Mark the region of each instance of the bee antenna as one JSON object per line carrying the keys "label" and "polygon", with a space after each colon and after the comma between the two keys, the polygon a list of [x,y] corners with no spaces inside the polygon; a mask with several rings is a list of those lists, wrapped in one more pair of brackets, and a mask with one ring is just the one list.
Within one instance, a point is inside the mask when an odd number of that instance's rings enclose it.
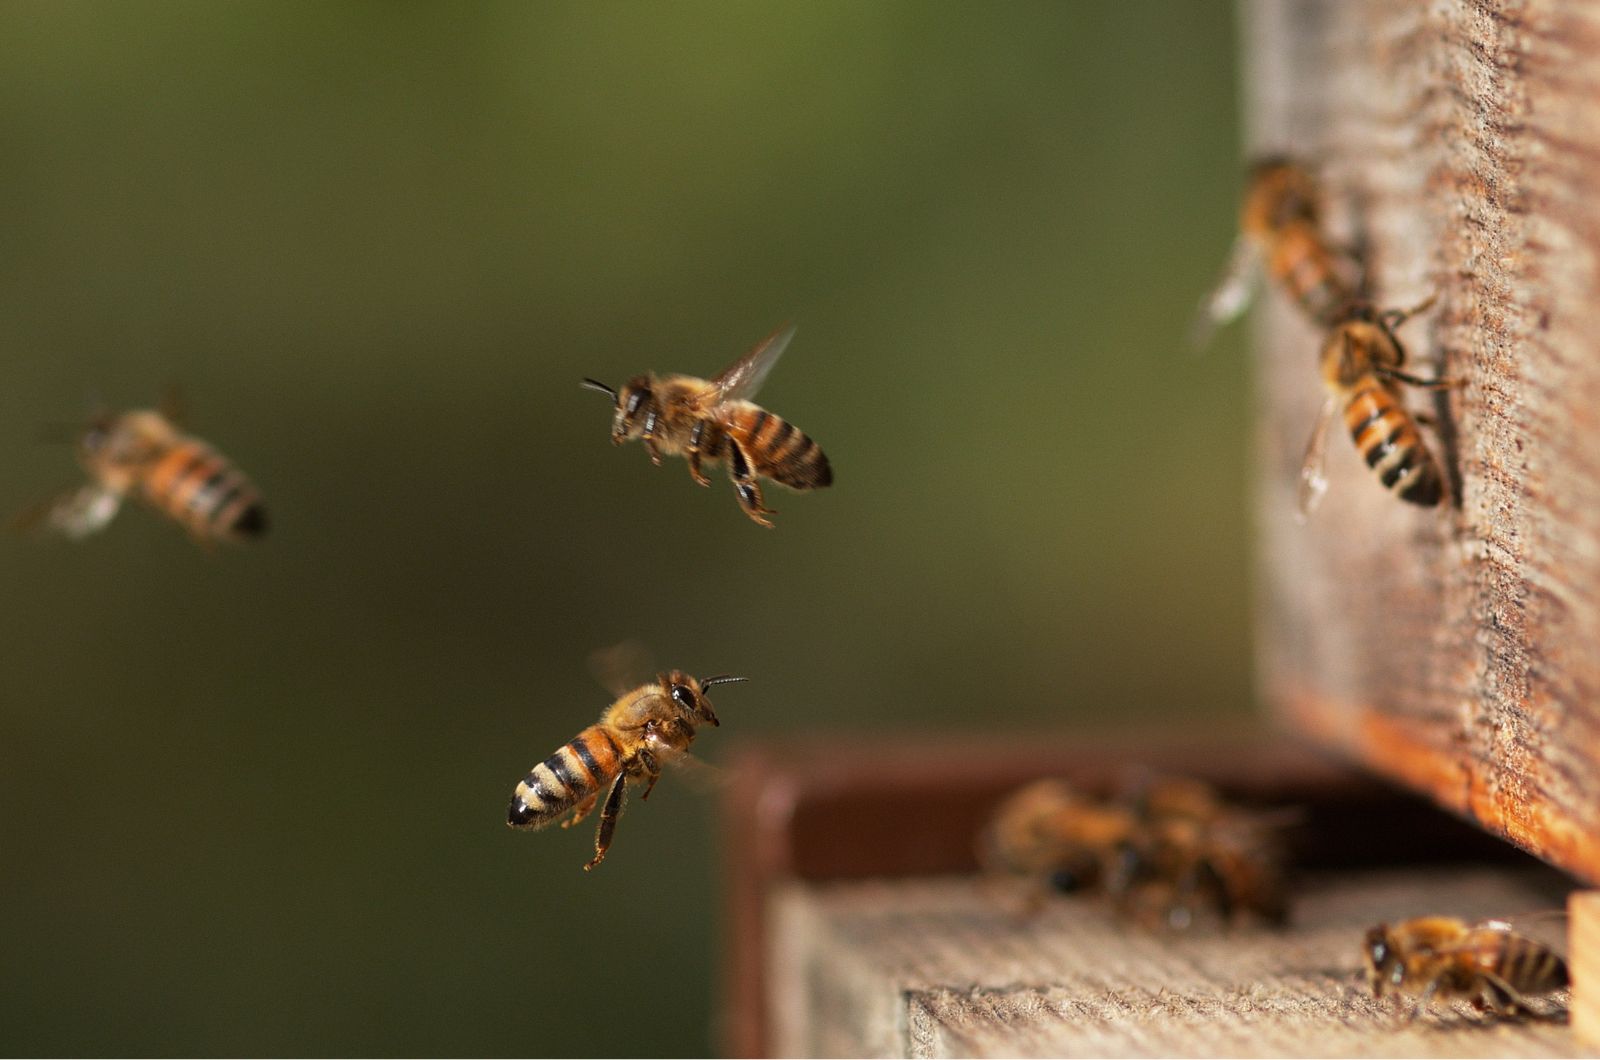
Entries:
{"label": "bee antenna", "polygon": [[618,394],[614,389],[596,380],[587,377],[582,380],[581,388],[593,390],[609,395],[615,405],[618,400]]}
{"label": "bee antenna", "polygon": [[748,681],[748,678],[738,676],[724,675],[713,676],[715,677],[704,678],[699,681],[702,690],[718,684],[743,682]]}

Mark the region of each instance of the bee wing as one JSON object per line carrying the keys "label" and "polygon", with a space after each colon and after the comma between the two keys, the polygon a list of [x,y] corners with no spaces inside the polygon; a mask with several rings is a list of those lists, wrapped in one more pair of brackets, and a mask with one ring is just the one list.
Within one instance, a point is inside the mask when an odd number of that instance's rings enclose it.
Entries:
{"label": "bee wing", "polygon": [[713,405],[753,398],[798,329],[792,322],[780,327],[716,376],[711,382],[708,404]]}
{"label": "bee wing", "polygon": [[601,686],[614,697],[619,697],[651,680],[656,672],[652,654],[640,641],[629,640],[595,650],[588,655],[589,669]]}
{"label": "bee wing", "polygon": [[1474,931],[1487,931],[1516,934],[1533,940],[1564,956],[1568,948],[1567,936],[1569,915],[1566,910],[1558,908],[1521,913],[1509,916],[1482,920],[1473,924]]}
{"label": "bee wing", "polygon": [[61,495],[25,511],[12,520],[12,528],[24,532],[40,529],[61,533],[75,541],[104,528],[118,512],[122,498],[115,492],[97,484],[88,484],[71,493]]}
{"label": "bee wing", "polygon": [[727,770],[709,763],[690,752],[686,751],[670,759],[673,770],[681,776],[693,790],[701,794],[717,792],[727,787],[731,780],[731,776]]}
{"label": "bee wing", "polygon": [[1325,472],[1326,442],[1329,426],[1338,406],[1338,398],[1329,395],[1320,410],[1309,441],[1300,474],[1297,516],[1299,522],[1305,522],[1319,505],[1328,485]]}
{"label": "bee wing", "polygon": [[1258,253],[1254,241],[1241,234],[1236,238],[1223,273],[1216,286],[1202,300],[1190,329],[1188,342],[1191,349],[1198,353],[1208,346],[1217,329],[1239,317],[1251,302],[1258,282],[1260,271],[1257,267]]}

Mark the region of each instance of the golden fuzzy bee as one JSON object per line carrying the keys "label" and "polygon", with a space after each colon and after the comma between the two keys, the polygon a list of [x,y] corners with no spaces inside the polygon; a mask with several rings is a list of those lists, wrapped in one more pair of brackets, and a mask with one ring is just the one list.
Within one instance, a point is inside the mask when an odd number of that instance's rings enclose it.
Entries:
{"label": "golden fuzzy bee", "polygon": [[596,837],[595,853],[584,869],[591,870],[606,857],[622,807],[627,783],[642,780],[647,784],[641,798],[647,799],[665,765],[684,759],[699,724],[720,724],[706,691],[715,685],[746,680],[727,675],[698,679],[678,670],[658,674],[654,680],[620,694],[597,724],[591,725],[533,769],[517,785],[508,810],[507,823],[512,828],[533,830],[548,826],[570,810],[573,816],[561,826],[575,825],[593,810],[603,789],[606,793]]}
{"label": "golden fuzzy bee", "polygon": [[1436,506],[1445,494],[1441,469],[1423,440],[1413,416],[1404,406],[1398,384],[1440,390],[1456,385],[1450,380],[1420,378],[1403,370],[1406,355],[1395,331],[1406,319],[1432,305],[1432,298],[1412,310],[1377,311],[1367,302],[1352,302],[1342,310],[1324,339],[1320,355],[1320,372],[1327,396],[1313,430],[1300,476],[1299,509],[1302,519],[1316,507],[1327,487],[1324,471],[1327,429],[1335,413],[1342,411],[1344,423],[1359,453],[1384,485],[1403,501],[1423,506]]}
{"label": "golden fuzzy bee", "polygon": [[1362,950],[1369,984],[1376,997],[1382,997],[1386,989],[1420,995],[1414,1013],[1421,1010],[1435,997],[1469,999],[1478,1010],[1489,1009],[1498,1017],[1534,1012],[1527,999],[1568,987],[1568,968],[1562,957],[1544,944],[1514,931],[1508,922],[1494,920],[1472,923],[1455,918],[1434,916],[1410,919],[1391,926],[1382,923],[1366,932]]}
{"label": "golden fuzzy bee", "polygon": [[25,527],[39,524],[77,540],[101,529],[115,516],[124,500],[133,496],[174,520],[202,545],[260,537],[267,530],[267,517],[259,495],[248,479],[207,443],[181,432],[174,423],[175,413],[170,407],[162,411],[146,410],[97,414],[76,440],[78,460],[93,481],[24,515],[18,522]]}
{"label": "golden fuzzy bee", "polygon": [[1202,303],[1200,318],[1191,337],[1196,345],[1203,345],[1215,328],[1236,318],[1248,305],[1259,265],[1317,324],[1329,324],[1340,307],[1354,298],[1358,289],[1350,256],[1335,249],[1324,233],[1320,192],[1312,175],[1300,165],[1280,156],[1261,159],[1253,166],[1240,212],[1239,233],[1221,283]]}
{"label": "golden fuzzy bee", "polygon": [[583,386],[611,396],[615,409],[611,438],[616,445],[638,437],[658,467],[664,454],[686,456],[691,477],[701,486],[710,486],[701,464],[726,459],[741,508],[756,523],[771,528],[774,510],[765,507],[759,476],[799,492],[828,486],[834,481],[829,461],[816,442],[784,420],[753,403],[755,395],[795,333],[793,324],[778,329],[710,381],[690,376],[642,374],[629,380],[619,391],[592,379],[584,379]]}

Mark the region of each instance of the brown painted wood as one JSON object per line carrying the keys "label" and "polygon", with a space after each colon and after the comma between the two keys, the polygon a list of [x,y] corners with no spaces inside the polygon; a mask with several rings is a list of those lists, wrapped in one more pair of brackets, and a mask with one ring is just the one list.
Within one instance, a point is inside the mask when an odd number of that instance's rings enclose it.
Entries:
{"label": "brown painted wood", "polygon": [[1382,489],[1343,434],[1329,438],[1329,494],[1307,525],[1294,520],[1297,473],[1321,395],[1314,368],[1319,336],[1277,292],[1266,292],[1256,321],[1259,375],[1260,681],[1266,700],[1296,727],[1589,881],[1600,882],[1600,8],[1580,0],[1447,0],[1434,4],[1385,0],[1244,0],[1249,150],[1306,159],[1324,180],[1340,241],[1367,247],[1372,293],[1384,305],[1405,308],[1437,292],[1437,307],[1401,328],[1415,370],[1464,380],[1464,388],[1441,395],[1412,392],[1407,404],[1440,418],[1430,438],[1455,496],[1438,510],[1406,506]]}

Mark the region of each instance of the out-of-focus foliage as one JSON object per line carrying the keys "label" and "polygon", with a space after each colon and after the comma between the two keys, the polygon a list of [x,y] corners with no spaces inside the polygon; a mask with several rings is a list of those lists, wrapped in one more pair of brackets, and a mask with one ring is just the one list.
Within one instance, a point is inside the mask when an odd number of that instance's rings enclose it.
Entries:
{"label": "out-of-focus foliage", "polygon": [[[137,508],[86,543],[0,542],[0,801],[0,1046],[13,1053],[685,1054],[709,1049],[717,883],[709,801],[672,779],[625,816],[610,860],[586,878],[588,832],[512,835],[501,821],[515,779],[606,706],[582,661],[594,646],[638,637],[667,664],[752,677],[716,698],[724,723],[697,745],[709,760],[738,736],[840,728],[920,732],[1083,726],[1247,711],[1247,393],[1232,333],[1204,360],[1180,349],[1189,315],[1227,250],[1237,175],[1230,6],[1222,3],[761,3],[757,4],[9,4],[0,18],[0,505],[12,512],[79,480],[68,449],[36,443],[40,424],[78,416],[92,393],[123,407],[182,384],[194,426],[257,480],[275,519],[265,543],[212,557]],[[682,464],[607,445],[605,400],[576,384],[651,368],[709,374],[787,318],[801,328],[762,399],[825,444],[839,476],[832,491],[775,496],[776,532],[746,521],[725,482],[697,490]]]}

